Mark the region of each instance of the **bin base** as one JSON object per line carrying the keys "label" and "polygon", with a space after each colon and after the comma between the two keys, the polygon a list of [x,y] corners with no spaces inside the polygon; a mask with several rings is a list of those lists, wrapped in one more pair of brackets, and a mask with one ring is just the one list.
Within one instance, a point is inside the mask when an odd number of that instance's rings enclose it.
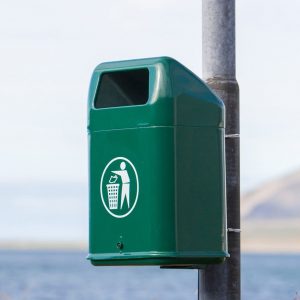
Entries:
{"label": "bin base", "polygon": [[131,266],[142,265],[147,266],[151,265],[160,266],[164,268],[183,268],[200,269],[204,267],[209,264],[218,264],[224,262],[229,255],[227,252],[219,251],[221,252],[141,252],[129,253],[93,254],[89,254],[87,257],[91,262],[94,266]]}

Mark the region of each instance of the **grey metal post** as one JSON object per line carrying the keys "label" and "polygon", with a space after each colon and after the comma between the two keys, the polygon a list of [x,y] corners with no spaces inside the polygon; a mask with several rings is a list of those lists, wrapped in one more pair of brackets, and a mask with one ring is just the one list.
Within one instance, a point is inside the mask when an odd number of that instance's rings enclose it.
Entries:
{"label": "grey metal post", "polygon": [[209,266],[202,271],[199,270],[199,300],[240,300],[240,294],[240,191],[239,158],[239,91],[238,84],[236,80],[235,63],[235,0],[202,0],[202,24],[203,76],[205,80],[221,99],[224,101],[226,109],[226,138],[225,142],[226,148],[227,211],[228,233],[228,240],[230,257],[224,264]]}

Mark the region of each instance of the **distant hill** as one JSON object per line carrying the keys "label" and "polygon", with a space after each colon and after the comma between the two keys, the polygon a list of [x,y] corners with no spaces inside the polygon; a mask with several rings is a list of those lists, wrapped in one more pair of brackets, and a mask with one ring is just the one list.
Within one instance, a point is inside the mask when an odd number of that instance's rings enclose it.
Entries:
{"label": "distant hill", "polygon": [[300,170],[282,178],[274,180],[247,194],[242,197],[241,215],[243,219],[271,219],[278,218],[282,219],[299,218],[300,216]]}
{"label": "distant hill", "polygon": [[300,170],[289,175],[277,179],[265,184],[252,192],[245,194],[242,198],[241,208],[242,226],[242,248],[244,251],[269,252],[300,252]]}

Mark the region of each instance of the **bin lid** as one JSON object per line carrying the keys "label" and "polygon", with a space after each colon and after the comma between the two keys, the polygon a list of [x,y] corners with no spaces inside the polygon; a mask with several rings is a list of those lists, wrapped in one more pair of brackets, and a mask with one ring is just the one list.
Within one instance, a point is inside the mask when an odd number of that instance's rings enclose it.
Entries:
{"label": "bin lid", "polygon": [[224,104],[201,79],[188,69],[177,61],[169,57],[159,57],[122,61],[102,63],[95,68],[91,80],[88,99],[88,129],[92,131],[156,126],[205,126],[224,127]]}

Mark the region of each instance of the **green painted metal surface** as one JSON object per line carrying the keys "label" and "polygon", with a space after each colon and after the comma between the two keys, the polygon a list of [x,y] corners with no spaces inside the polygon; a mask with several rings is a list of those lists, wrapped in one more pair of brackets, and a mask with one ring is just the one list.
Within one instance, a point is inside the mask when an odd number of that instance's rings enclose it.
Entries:
{"label": "green painted metal surface", "polygon": [[[222,262],[228,255],[227,246],[224,148],[224,105],[200,79],[177,61],[166,57],[99,64],[94,71],[90,84],[88,108],[90,221],[89,252],[88,258],[95,265],[150,265],[173,266],[196,266]],[[148,100],[143,104],[130,103],[130,95],[135,95],[135,84],[129,89],[130,80],[134,80],[134,70],[147,70],[148,72],[136,72],[136,74],[147,74]],[[95,108],[95,101],[100,102],[106,97],[112,97],[114,107],[109,107],[109,99],[104,108]],[[101,81],[102,75],[113,80],[103,88]],[[129,101],[126,105],[118,106],[118,95]]]}

